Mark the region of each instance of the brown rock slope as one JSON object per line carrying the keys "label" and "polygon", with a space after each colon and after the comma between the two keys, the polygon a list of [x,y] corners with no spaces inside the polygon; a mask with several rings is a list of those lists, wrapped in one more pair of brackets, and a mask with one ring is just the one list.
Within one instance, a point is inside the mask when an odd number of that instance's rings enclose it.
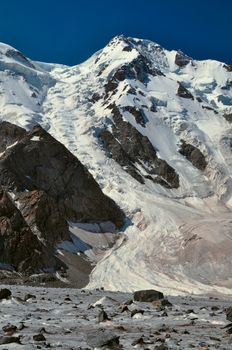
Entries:
{"label": "brown rock slope", "polygon": [[57,269],[57,261],[55,257],[55,246],[58,241],[70,239],[67,220],[72,220],[76,222],[90,222],[97,223],[110,221],[118,228],[124,223],[124,215],[120,208],[109,197],[105,196],[92,176],[79,160],[40,126],[35,126],[31,131],[27,132],[23,129],[3,121],[0,125],[0,146],[1,150],[0,161],[1,204],[0,211],[0,263],[12,264],[17,270],[28,272],[35,272],[49,268]]}

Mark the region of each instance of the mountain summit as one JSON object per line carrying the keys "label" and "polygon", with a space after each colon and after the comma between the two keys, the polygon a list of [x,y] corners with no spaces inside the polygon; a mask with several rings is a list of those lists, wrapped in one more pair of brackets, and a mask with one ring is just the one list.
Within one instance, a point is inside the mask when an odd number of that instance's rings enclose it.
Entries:
{"label": "mountain summit", "polygon": [[[50,196],[61,212],[68,208],[64,216],[64,229],[53,243],[58,255],[81,253],[96,265],[90,276],[89,287],[103,286],[107,289],[129,291],[136,289],[155,288],[170,294],[215,292],[231,293],[231,267],[232,231],[231,215],[232,197],[232,66],[212,60],[197,61],[181,51],[168,51],[152,41],[116,36],[106,47],[99,51],[82,64],[71,67],[32,61],[16,50],[4,44],[0,44],[0,119],[17,126],[9,127],[0,161],[4,170],[4,177],[1,173],[0,181],[6,201],[29,197],[27,191],[44,191],[43,196]],[[85,180],[73,170],[68,190],[63,184],[63,173],[58,173],[60,186],[54,193],[52,179],[47,188],[43,181],[50,173],[47,164],[55,171],[62,168],[58,154],[38,153],[37,158],[27,162],[32,140],[35,136],[34,142],[45,142],[40,147],[46,147],[46,137],[63,147],[64,157],[70,158],[84,170]],[[86,185],[90,180],[99,195],[94,196],[96,207],[91,206],[91,194]],[[51,135],[41,138],[30,129],[36,124]],[[77,188],[81,198],[81,213],[78,208],[78,195],[70,202],[71,192]],[[17,201],[15,210],[28,223],[25,215]],[[23,144],[22,154],[16,152],[21,147],[15,143]],[[21,186],[11,187],[19,178]],[[20,135],[20,141],[12,130],[17,130]],[[20,168],[20,154],[25,161]],[[36,160],[41,168],[37,173]],[[11,190],[16,191],[13,196],[9,197]],[[16,174],[12,165],[17,163]],[[49,242],[49,229],[45,236]]]}

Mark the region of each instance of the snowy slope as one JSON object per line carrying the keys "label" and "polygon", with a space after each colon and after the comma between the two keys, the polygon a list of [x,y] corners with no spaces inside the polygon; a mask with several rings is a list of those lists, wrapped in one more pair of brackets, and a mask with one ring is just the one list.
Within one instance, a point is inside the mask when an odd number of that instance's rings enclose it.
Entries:
{"label": "snowy slope", "polygon": [[[232,67],[212,60],[196,61],[177,51],[167,51],[155,43],[145,40],[120,37],[115,38],[102,50],[80,65],[72,67],[57,65],[48,65],[31,61],[7,45],[0,44],[0,118],[27,128],[38,122],[61,142],[85,164],[106,193],[117,202],[127,215],[128,220],[117,243],[97,265],[92,274],[89,287],[103,286],[108,289],[129,291],[133,289],[155,287],[169,293],[182,293],[186,292],[203,293],[216,291],[231,294],[231,272],[232,224],[231,220],[232,190],[231,172],[232,168],[231,148],[232,140],[232,131],[229,119],[232,112]],[[115,121],[112,112],[112,103],[120,110],[124,121],[128,122],[142,135],[147,136],[159,158],[167,162],[179,176],[179,187],[168,188],[147,178],[147,165],[139,160],[134,166],[144,180],[144,185],[128,174],[127,169],[111,158],[100,137],[103,129],[113,133]],[[183,140],[196,147],[205,158],[207,165],[204,170],[197,168],[179,152]],[[143,118],[142,122],[138,121],[128,107],[135,107]],[[187,90],[188,98],[181,97],[178,91],[180,86]],[[177,57],[181,57],[179,65]]]}

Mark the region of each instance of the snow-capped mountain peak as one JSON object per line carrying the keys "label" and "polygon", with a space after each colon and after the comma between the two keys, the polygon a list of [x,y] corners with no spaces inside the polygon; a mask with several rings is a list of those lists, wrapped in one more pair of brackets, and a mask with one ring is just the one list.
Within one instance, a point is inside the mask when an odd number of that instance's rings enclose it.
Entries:
{"label": "snow-capped mountain peak", "polygon": [[179,50],[170,51],[151,41],[118,36],[84,63],[73,67],[36,63],[17,53],[7,56],[12,49],[0,44],[0,90],[1,118],[26,128],[38,123],[68,148],[89,170],[104,192],[122,208],[127,217],[127,222],[117,243],[97,265],[91,276],[90,286],[102,285],[107,288],[129,290],[153,286],[176,294],[191,290],[197,293],[221,289],[229,294],[230,280],[231,223],[232,185],[231,129],[232,113],[232,70],[230,65],[211,60],[198,61]]}

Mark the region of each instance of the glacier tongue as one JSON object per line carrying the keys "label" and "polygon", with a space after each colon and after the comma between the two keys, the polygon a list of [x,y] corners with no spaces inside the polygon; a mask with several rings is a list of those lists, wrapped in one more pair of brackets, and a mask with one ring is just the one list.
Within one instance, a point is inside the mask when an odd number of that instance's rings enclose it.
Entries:
{"label": "glacier tongue", "polygon": [[[232,241],[231,228],[232,182],[231,178],[232,162],[231,152],[232,136],[231,125],[225,117],[232,114],[232,74],[223,63],[210,60],[198,61],[190,58],[179,51],[168,51],[157,44],[149,41],[120,36],[113,39],[108,45],[85,62],[73,67],[36,63],[15,54],[10,57],[6,55],[8,48],[0,45],[0,93],[1,118],[24,127],[39,123],[68,148],[90,171],[105,193],[115,200],[126,213],[128,221],[123,230],[125,234],[96,266],[91,275],[89,288],[102,286],[108,289],[129,291],[141,288],[156,288],[169,294],[219,292],[231,295],[231,256]],[[179,176],[179,188],[166,188],[161,180],[165,180],[159,169],[152,170],[149,161],[142,159],[132,160],[133,166],[144,180],[144,184],[138,182],[127,170],[127,166],[122,167],[107,149],[101,138],[102,131],[106,130],[114,136],[114,128],[118,126],[112,114],[113,103],[121,111],[124,122],[128,123],[151,143],[159,159],[166,162]],[[183,141],[198,150],[207,164],[203,171],[193,165],[198,160],[196,153],[185,156],[179,152]],[[134,147],[133,152],[141,153],[127,134],[130,147]],[[128,151],[124,147],[120,154]]]}

